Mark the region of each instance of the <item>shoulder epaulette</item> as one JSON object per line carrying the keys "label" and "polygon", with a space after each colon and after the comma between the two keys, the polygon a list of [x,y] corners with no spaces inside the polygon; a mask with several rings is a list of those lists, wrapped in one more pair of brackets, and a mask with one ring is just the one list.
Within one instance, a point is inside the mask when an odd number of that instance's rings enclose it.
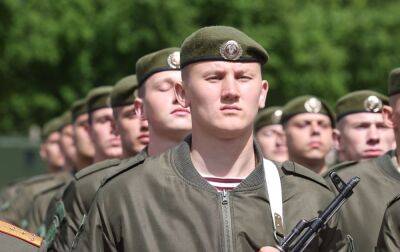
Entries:
{"label": "shoulder epaulette", "polygon": [[341,170],[354,165],[358,164],[360,162],[357,160],[353,160],[351,161],[344,161],[335,165],[331,167],[330,171],[336,171]]}
{"label": "shoulder epaulette", "polygon": [[282,165],[282,169],[283,169],[291,173],[297,174],[299,176],[317,183],[326,188],[329,189],[329,187],[326,182],[321,176],[307,168],[300,165],[291,161],[285,161]]}
{"label": "shoulder epaulette", "polygon": [[54,174],[49,173],[47,174],[43,174],[32,177],[20,182],[21,183],[24,185],[28,185],[36,183],[42,183],[44,181],[48,180],[52,180],[54,178]]}
{"label": "shoulder epaulette", "polygon": [[61,188],[67,184],[68,183],[70,183],[67,181],[57,181],[57,183],[55,183],[50,186],[45,188],[38,193],[34,195],[34,197],[35,199],[40,196]]}
{"label": "shoulder epaulette", "polygon": [[24,241],[33,245],[37,247],[40,247],[42,242],[42,238],[41,237],[24,230],[6,222],[2,221],[0,221],[0,232],[14,237]]}
{"label": "shoulder epaulette", "polygon": [[102,161],[91,165],[83,169],[75,174],[75,178],[78,180],[88,175],[101,170],[114,166],[119,165],[121,161],[119,160],[121,159],[109,159]]}
{"label": "shoulder epaulette", "polygon": [[147,152],[145,149],[138,154],[133,157],[123,160],[120,165],[116,170],[115,173],[113,173],[110,175],[104,178],[101,184],[101,186],[102,186],[115,177],[126,171],[131,169],[131,168],[135,167],[144,162],[144,161],[148,156]]}

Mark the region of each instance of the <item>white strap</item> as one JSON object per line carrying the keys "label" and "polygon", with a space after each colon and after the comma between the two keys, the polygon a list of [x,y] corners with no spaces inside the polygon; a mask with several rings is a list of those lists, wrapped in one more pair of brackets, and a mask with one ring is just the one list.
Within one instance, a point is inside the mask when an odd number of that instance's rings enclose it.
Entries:
{"label": "white strap", "polygon": [[281,239],[284,235],[283,216],[282,191],[280,178],[279,174],[278,169],[274,163],[264,158],[263,161],[263,165],[266,183],[266,188],[269,199],[274,229],[275,238],[278,239],[277,234]]}

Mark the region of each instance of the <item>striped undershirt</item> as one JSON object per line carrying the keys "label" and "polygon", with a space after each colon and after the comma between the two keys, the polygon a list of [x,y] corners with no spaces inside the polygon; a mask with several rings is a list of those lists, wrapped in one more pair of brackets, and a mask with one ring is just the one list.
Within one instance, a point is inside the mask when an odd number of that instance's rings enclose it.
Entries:
{"label": "striped undershirt", "polygon": [[208,177],[204,177],[208,183],[215,187],[218,191],[222,191],[226,190],[227,191],[232,190],[240,184],[243,179],[239,178],[222,178]]}

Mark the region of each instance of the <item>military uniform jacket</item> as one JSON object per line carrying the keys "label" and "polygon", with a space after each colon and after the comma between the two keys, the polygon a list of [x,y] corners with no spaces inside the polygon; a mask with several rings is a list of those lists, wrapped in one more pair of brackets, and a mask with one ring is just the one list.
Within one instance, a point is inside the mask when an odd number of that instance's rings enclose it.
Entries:
{"label": "military uniform jacket", "polygon": [[[143,163],[139,162],[134,169],[128,169],[109,179],[99,190],[91,208],[83,229],[77,238],[73,251],[237,251],[256,251],[263,246],[276,244],[273,233],[273,225],[269,203],[266,193],[263,167],[261,161],[255,169],[238,187],[231,191],[219,192],[197,173],[190,159],[190,139],[188,139],[176,147],[156,157],[149,157]],[[324,209],[332,199],[333,194],[328,188],[323,179],[311,171],[291,162],[286,162],[279,166],[283,190],[283,207],[286,229],[288,233],[301,218],[310,219],[317,216],[319,211]],[[307,251],[341,251],[347,246],[342,233],[338,226],[337,215],[311,244]],[[256,147],[257,160],[263,160],[260,150]]]}
{"label": "military uniform jacket", "polygon": [[392,161],[392,157],[394,157],[394,151],[390,151],[384,155],[374,159],[357,162],[348,162],[338,166],[334,169],[342,179],[346,181],[352,177],[357,176],[361,178],[360,182],[354,190],[353,194],[341,209],[343,217],[343,232],[350,234],[353,238],[356,251],[373,251],[376,245],[381,224],[387,204],[400,192],[400,174]]}
{"label": "military uniform jacket", "polygon": [[46,232],[44,225],[45,217],[46,219],[47,210],[53,197],[60,191],[63,191],[66,186],[68,185],[72,178],[72,175],[66,172],[65,175],[57,179],[57,183],[55,183],[50,187],[34,196],[33,202],[30,210],[27,215],[24,219],[26,224],[26,229],[31,232],[33,232],[41,236],[44,236]]}
{"label": "military uniform jacket", "polygon": [[[137,162],[133,160],[142,160],[147,157],[147,152],[144,151],[134,157],[125,160],[111,159],[97,163],[82,170],[75,175],[75,179],[68,187],[65,191],[61,200],[58,204],[57,210],[53,211],[53,219],[50,224],[49,230],[52,230],[46,237],[46,242],[49,247],[49,251],[69,251],[73,241],[85,217],[89,211],[92,202],[98,189],[105,178],[117,172],[125,167],[125,163]],[[61,220],[59,228],[55,225],[60,222],[55,220],[55,219]]]}
{"label": "military uniform jacket", "polygon": [[2,221],[0,221],[0,251],[9,252],[29,252],[38,251],[41,246],[42,242],[42,238],[28,232],[10,224]]}
{"label": "military uniform jacket", "polygon": [[19,183],[18,184],[17,192],[14,198],[9,199],[6,203],[6,207],[0,209],[0,219],[4,220],[10,223],[26,228],[27,224],[24,220],[28,213],[32,205],[33,200],[35,196],[59,183],[59,179],[63,179],[67,176],[70,176],[70,174],[63,172],[57,172],[59,173],[38,175],[28,179]]}
{"label": "military uniform jacket", "polygon": [[400,195],[398,195],[391,203],[390,201],[388,208],[386,209],[380,232],[378,240],[378,243],[376,251],[383,252],[400,251]]}

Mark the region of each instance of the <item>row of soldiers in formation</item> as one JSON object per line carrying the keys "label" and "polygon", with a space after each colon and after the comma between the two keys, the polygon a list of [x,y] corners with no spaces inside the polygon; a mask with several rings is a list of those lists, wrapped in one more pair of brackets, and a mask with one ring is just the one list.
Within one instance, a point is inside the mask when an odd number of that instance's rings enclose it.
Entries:
{"label": "row of soldiers in formation", "polygon": [[[136,75],[127,76],[112,86],[95,87],[83,99],[75,102],[65,114],[48,122],[43,128],[43,142],[39,151],[50,173],[12,183],[2,190],[0,197],[0,250],[9,251],[166,251],[276,251],[281,237],[288,234],[300,219],[312,219],[330,203],[336,191],[327,177],[328,172],[334,170],[345,180],[357,175],[362,180],[352,196],[309,245],[307,251],[400,251],[400,174],[396,144],[400,139],[400,69],[393,70],[389,77],[389,97],[374,91],[366,90],[352,92],[338,100],[334,111],[320,98],[313,96],[303,96],[295,98],[282,107],[263,107],[268,101],[268,82],[262,79],[262,67],[268,60],[269,56],[264,48],[246,34],[232,27],[214,26],[199,29],[184,40],[181,48],[168,48],[145,55],[136,62]],[[267,188],[266,178],[277,170],[281,190]]]}

